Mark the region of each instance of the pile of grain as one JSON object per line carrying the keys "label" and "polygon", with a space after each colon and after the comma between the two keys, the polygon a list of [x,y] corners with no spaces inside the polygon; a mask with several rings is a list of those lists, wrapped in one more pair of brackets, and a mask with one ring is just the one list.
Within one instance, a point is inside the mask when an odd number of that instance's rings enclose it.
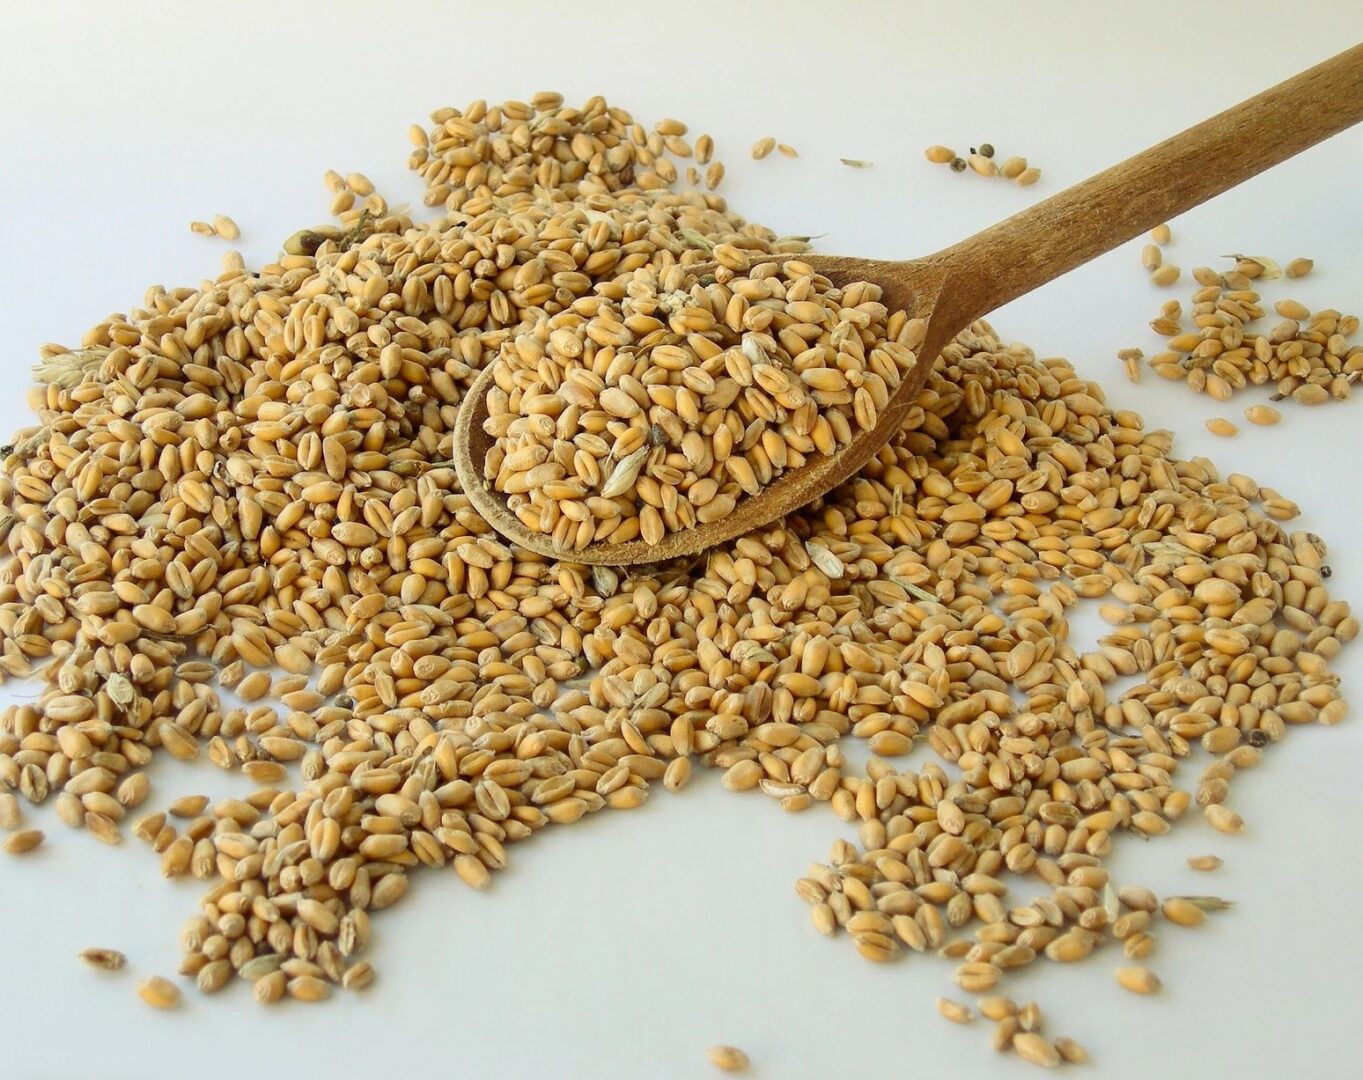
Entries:
{"label": "pile of grain", "polygon": [[[1114,939],[1142,957],[1156,912],[1145,890],[1114,889],[1101,863],[1121,834],[1161,835],[1194,803],[1224,832],[1243,824],[1227,803],[1231,781],[1292,727],[1344,716],[1330,661],[1359,624],[1325,588],[1321,539],[1283,527],[1297,507],[1249,478],[1172,456],[1171,437],[1106,404],[1099,386],[976,323],[945,349],[901,433],[854,478],[812,507],[689,562],[618,571],[550,560],[505,544],[472,509],[449,465],[455,409],[477,371],[572,312],[588,315],[643,273],[663,283],[725,246],[752,264],[802,248],[735,216],[714,193],[673,191],[667,153],[690,155],[675,120],[648,132],[598,98],[575,110],[544,94],[529,103],[439,110],[413,159],[449,217],[417,224],[373,195],[276,261],[249,272],[238,260],[201,288],[151,289],[138,309],[100,321],[73,351],[48,346],[32,400],[39,426],[20,433],[3,461],[0,671],[43,679],[42,697],[0,713],[0,784],[110,843],[130,827],[160,853],[162,872],[205,882],[201,912],[184,928],[185,973],[209,992],[242,975],[263,1003],[367,985],[371,914],[400,900],[416,870],[447,868],[479,890],[535,832],[685,785],[694,764],[722,770],[729,789],[759,789],[790,811],[825,802],[861,831],[799,885],[823,931],[845,929],[872,960],[932,947],[960,960],[960,986],[981,993],[1034,959],[1073,960]],[[246,773],[261,786],[245,800],[183,800],[129,822],[150,794],[143,769],[159,751]],[[925,741],[943,761],[905,772],[878,758],[863,773],[848,768],[838,742],[850,733],[889,758]],[[1099,602],[1113,629],[1090,649],[1070,641],[1068,618],[1082,602]],[[1199,746],[1215,757],[1198,780],[1183,777]],[[146,1000],[173,1006],[179,995],[152,981]],[[1025,1029],[1019,1053],[1051,1059]],[[222,702],[216,686],[235,687],[245,706]],[[18,803],[4,804],[6,828],[20,826]]]}

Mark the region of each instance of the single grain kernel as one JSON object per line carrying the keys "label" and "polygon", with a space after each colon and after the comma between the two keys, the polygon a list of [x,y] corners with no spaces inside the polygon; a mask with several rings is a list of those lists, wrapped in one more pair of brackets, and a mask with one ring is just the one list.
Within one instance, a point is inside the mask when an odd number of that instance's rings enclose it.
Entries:
{"label": "single grain kernel", "polygon": [[41,845],[45,835],[42,830],[34,829],[27,829],[14,832],[4,839],[3,848],[8,854],[17,855],[25,854],[32,851]]}
{"label": "single grain kernel", "polygon": [[733,1046],[717,1045],[707,1050],[707,1057],[711,1064],[722,1071],[731,1072],[738,1072],[746,1070],[750,1064],[748,1055],[743,1051]]}
{"label": "single grain kernel", "polygon": [[13,830],[19,827],[22,822],[22,813],[18,798],[13,792],[5,791],[0,793],[0,829]]}
{"label": "single grain kernel", "polygon": [[105,948],[87,948],[78,954],[80,959],[89,966],[102,970],[112,971],[122,969],[126,963],[126,957],[121,951]]}
{"label": "single grain kernel", "polygon": [[1209,824],[1218,831],[1227,834],[1237,834],[1243,832],[1245,826],[1242,817],[1237,813],[1220,803],[1216,803],[1204,807],[1204,814]]}
{"label": "single grain kernel", "polygon": [[1162,904],[1161,911],[1165,919],[1178,925],[1188,927],[1200,925],[1205,919],[1205,912],[1198,906],[1186,898],[1178,897],[1171,897]]}
{"label": "single grain kernel", "polygon": [[982,176],[992,177],[998,174],[998,166],[990,157],[977,153],[973,153],[967,157],[967,162],[971,169]]}
{"label": "single grain kernel", "polygon": [[1039,1067],[1052,1068],[1058,1066],[1062,1059],[1056,1048],[1042,1036],[1033,1032],[1020,1032],[1013,1036],[1012,1044],[1014,1051],[1024,1060]]}
{"label": "single grain kernel", "polygon": [[152,976],[138,985],[138,994],[145,1003],[157,1009],[168,1010],[178,1008],[182,1001],[181,992],[173,983],[160,976]]}
{"label": "single grain kernel", "polygon": [[1155,993],[1162,987],[1160,981],[1153,971],[1144,967],[1119,967],[1116,971],[1116,980],[1121,987],[1136,994],[1147,995]]}
{"label": "single grain kernel", "polygon": [[1065,1062],[1073,1064],[1086,1064],[1090,1059],[1086,1049],[1072,1038],[1062,1036],[1057,1038],[1054,1043],[1055,1049]]}

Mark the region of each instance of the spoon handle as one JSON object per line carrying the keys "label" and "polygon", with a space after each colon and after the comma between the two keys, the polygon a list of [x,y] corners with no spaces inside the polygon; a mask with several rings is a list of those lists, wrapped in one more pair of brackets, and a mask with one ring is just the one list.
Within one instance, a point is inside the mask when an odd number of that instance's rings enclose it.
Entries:
{"label": "spoon handle", "polygon": [[936,314],[962,326],[1323,140],[1363,120],[1363,47],[1362,43],[1323,62],[925,260],[936,267],[944,282]]}

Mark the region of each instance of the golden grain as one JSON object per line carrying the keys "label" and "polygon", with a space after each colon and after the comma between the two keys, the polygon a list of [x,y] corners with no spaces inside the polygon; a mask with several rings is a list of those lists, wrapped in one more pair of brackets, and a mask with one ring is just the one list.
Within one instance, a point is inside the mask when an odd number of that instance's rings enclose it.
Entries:
{"label": "golden grain", "polygon": [[981,1015],[992,1021],[999,1021],[1009,1016],[1013,1016],[1017,1011],[1017,1006],[1011,999],[999,996],[991,996],[982,998],[977,1001],[977,1007]]}
{"label": "golden grain", "polygon": [[990,158],[979,153],[972,153],[967,158],[967,163],[971,169],[982,176],[991,177],[998,174],[998,165]]}
{"label": "golden grain", "polygon": [[1207,820],[1217,831],[1228,834],[1236,834],[1243,832],[1245,825],[1240,815],[1222,804],[1218,803],[1204,807],[1204,814]]}
{"label": "golden grain", "polygon": [[1183,897],[1172,897],[1165,900],[1161,907],[1161,911],[1165,919],[1178,925],[1188,927],[1200,925],[1205,919],[1205,913],[1200,907]]}
{"label": "golden grain", "polygon": [[22,814],[18,798],[13,792],[3,791],[0,795],[0,829],[11,830],[17,829],[22,824]]}
{"label": "golden grain", "polygon": [[1121,987],[1136,994],[1149,995],[1157,992],[1161,987],[1160,979],[1149,968],[1141,967],[1119,967],[1116,971],[1116,980]]}
{"label": "golden grain", "polygon": [[34,829],[27,829],[14,832],[4,839],[3,846],[5,852],[12,855],[20,855],[28,853],[34,850],[42,844],[45,835],[42,830]]}
{"label": "golden grain", "polygon": [[748,1055],[743,1051],[733,1046],[721,1045],[716,1045],[707,1050],[706,1055],[711,1064],[718,1069],[729,1072],[737,1072],[746,1070],[750,1063]]}
{"label": "golden grain", "polygon": [[1024,1060],[1039,1067],[1052,1068],[1061,1064],[1061,1056],[1054,1046],[1042,1036],[1031,1032],[1020,1032],[1012,1037],[1013,1050]]}
{"label": "golden grain", "polygon": [[1073,1064],[1086,1064],[1090,1059],[1086,1049],[1072,1038],[1062,1036],[1055,1039],[1054,1044],[1056,1050],[1065,1062]]}
{"label": "golden grain", "polygon": [[161,976],[152,976],[138,985],[138,994],[145,1003],[157,1009],[166,1010],[178,1008],[182,1000],[181,993],[177,986]]}

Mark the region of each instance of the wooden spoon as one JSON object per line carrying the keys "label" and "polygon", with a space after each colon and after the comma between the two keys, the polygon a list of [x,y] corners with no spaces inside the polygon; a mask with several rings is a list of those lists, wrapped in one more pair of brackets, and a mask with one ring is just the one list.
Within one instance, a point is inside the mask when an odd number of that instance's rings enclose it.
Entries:
{"label": "wooden spoon", "polygon": [[928,329],[915,366],[880,411],[877,424],[834,455],[812,457],[801,467],[784,473],[756,495],[743,498],[728,518],[668,534],[654,546],[640,539],[620,544],[601,542],[571,553],[554,547],[548,535],[526,529],[483,475],[483,462],[494,441],[484,430],[493,365],[484,368],[460,407],[454,432],[454,459],[460,482],[474,506],[499,533],[530,551],[579,563],[617,565],[648,563],[694,554],[770,523],[807,504],[852,476],[893,436],[924,385],[938,352],[974,320],[1352,125],[1363,119],[1363,45],[1356,46],[1119,164],[953,246],[924,258],[898,262],[836,256],[798,255],[838,286],[865,279],[882,286],[885,306],[928,318]]}

